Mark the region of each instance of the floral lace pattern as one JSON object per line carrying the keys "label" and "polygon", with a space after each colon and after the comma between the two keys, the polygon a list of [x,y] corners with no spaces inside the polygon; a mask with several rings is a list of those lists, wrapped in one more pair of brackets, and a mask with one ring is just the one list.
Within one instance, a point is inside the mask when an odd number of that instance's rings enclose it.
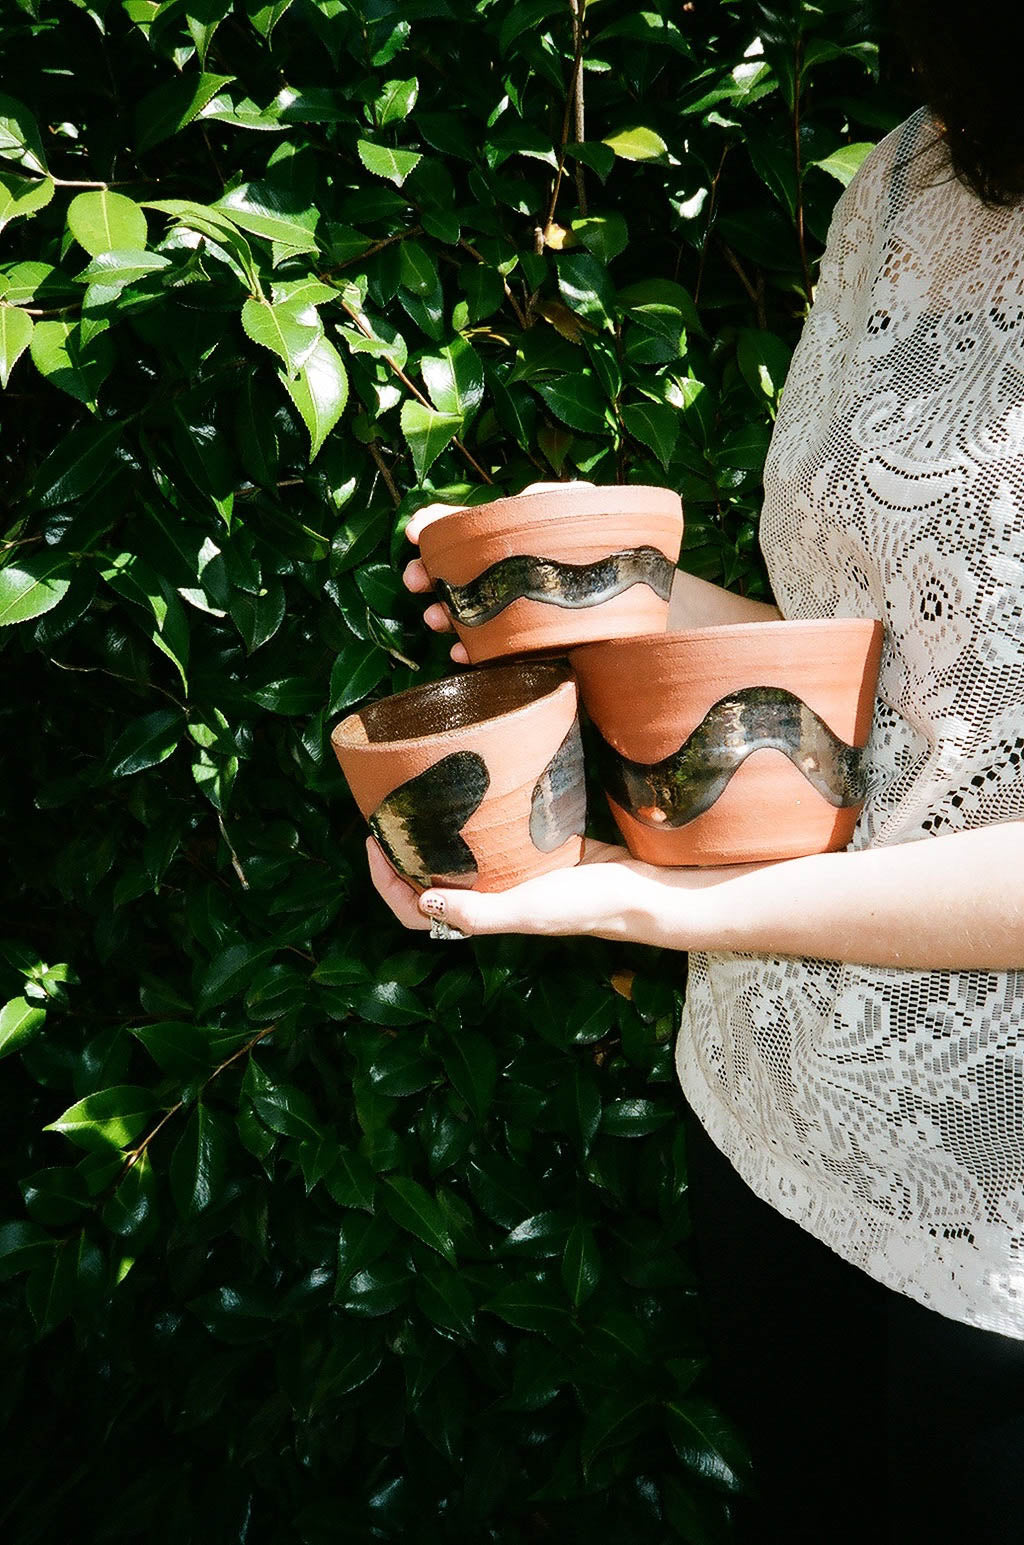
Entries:
{"label": "floral lace pattern", "polygon": [[[1024,817],[1024,209],[990,209],[950,177],[929,115],[922,110],[876,147],[837,205],[816,298],[790,369],[766,469],[761,541],[784,616],[872,616],[886,621],[886,641],[869,752],[870,788],[852,846],[882,846]],[[1024,1338],[1024,971],[913,971],[744,955],[694,956],[677,1060],[681,1085],[710,1134],[755,1192],[877,1280],[957,1320]]]}

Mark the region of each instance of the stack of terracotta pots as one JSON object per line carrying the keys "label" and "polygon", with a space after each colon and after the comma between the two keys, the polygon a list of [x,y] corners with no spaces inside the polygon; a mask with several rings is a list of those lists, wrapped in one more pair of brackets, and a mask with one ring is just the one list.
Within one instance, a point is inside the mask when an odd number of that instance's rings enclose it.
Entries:
{"label": "stack of terracotta pots", "polygon": [[711,865],[779,859],[843,847],[849,842],[864,795],[863,753],[870,727],[882,638],[881,623],[857,619],[751,623],[667,633],[671,587],[683,538],[679,495],[663,488],[566,486],[458,511],[424,527],[421,557],[473,665],[488,665],[372,704],[337,725],[331,740],[357,802],[393,867],[419,889],[438,884],[497,890],[580,860],[586,813],[583,755],[577,713],[577,691],[599,735],[599,777],[624,840],[633,856],[658,865]]}

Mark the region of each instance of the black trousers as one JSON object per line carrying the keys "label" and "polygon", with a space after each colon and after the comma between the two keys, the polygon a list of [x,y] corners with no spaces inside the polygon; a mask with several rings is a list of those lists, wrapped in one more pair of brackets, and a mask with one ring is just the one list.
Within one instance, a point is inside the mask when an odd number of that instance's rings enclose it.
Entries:
{"label": "black trousers", "polygon": [[961,1325],[876,1283],[753,1195],[688,1112],[687,1136],[695,1251],[711,1360],[712,1392],[748,1439],[755,1459],[756,1494],[737,1503],[737,1545],[773,1545],[773,1541],[910,1545],[1013,1545],[1024,1540],[1024,1341]]}

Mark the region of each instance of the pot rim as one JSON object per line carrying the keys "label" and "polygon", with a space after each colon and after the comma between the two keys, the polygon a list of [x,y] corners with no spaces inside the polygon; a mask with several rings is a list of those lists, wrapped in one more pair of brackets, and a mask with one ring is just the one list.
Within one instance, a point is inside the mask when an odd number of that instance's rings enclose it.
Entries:
{"label": "pot rim", "polygon": [[[482,727],[500,722],[513,722],[529,713],[540,703],[568,688],[575,698],[577,691],[575,679],[564,655],[556,659],[517,662],[498,666],[474,668],[414,687],[381,699],[347,715],[335,726],[330,737],[333,746],[343,751],[373,752],[389,754],[444,741]],[[378,703],[388,703],[433,695],[450,683],[464,684],[448,690],[468,693],[483,692],[485,679],[497,675],[519,678],[532,676],[538,678],[528,699],[514,707],[478,716],[441,730],[429,730],[417,735],[371,740],[350,737],[347,731]]]}
{"label": "pot rim", "polygon": [[[581,486],[567,483],[563,487],[531,493],[503,495],[497,499],[470,506],[452,506],[451,512],[425,526],[419,540],[421,554],[425,537],[429,547],[443,529],[447,542],[458,542],[462,526],[484,518],[495,526],[495,535],[505,535],[511,531],[534,524],[538,512],[551,502],[563,502],[566,507],[559,516],[598,517],[604,515],[639,515],[670,516],[682,520],[682,499],[676,491],[660,485],[624,484]],[[473,539],[480,541],[478,532]]]}
{"label": "pot rim", "polygon": [[813,632],[824,629],[830,631],[841,629],[872,632],[885,627],[881,619],[845,617],[829,618],[769,619],[738,623],[725,623],[687,629],[675,629],[660,633],[638,634],[614,639],[598,640],[576,646],[570,651],[570,659],[579,654],[588,654],[602,649],[623,651],[633,646],[648,648],[658,645],[669,645],[716,640],[726,636],[770,635],[771,630],[785,629],[788,635],[795,631]]}

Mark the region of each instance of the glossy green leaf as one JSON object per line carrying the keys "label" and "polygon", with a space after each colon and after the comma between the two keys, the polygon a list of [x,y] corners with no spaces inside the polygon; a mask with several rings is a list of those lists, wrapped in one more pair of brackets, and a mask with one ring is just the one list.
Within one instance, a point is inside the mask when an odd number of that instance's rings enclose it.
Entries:
{"label": "glossy green leaf", "polygon": [[614,326],[613,314],[615,302],[615,292],[602,261],[589,253],[570,253],[562,256],[558,264],[558,284],[563,297],[572,310],[595,325],[611,330]]}
{"label": "glossy green leaf", "polygon": [[34,556],[14,560],[0,570],[0,627],[31,620],[51,610],[63,599],[71,583],[71,563],[64,553],[40,553]]}
{"label": "glossy green leaf", "polygon": [[493,1100],[497,1079],[497,1061],[492,1045],[484,1036],[466,1031],[453,1036],[442,1052],[442,1058],[446,1072],[453,1086],[479,1120],[485,1116]]}
{"label": "glossy green leaf", "polygon": [[601,264],[607,264],[627,249],[629,239],[626,221],[620,213],[613,211],[607,214],[576,218],[571,223],[572,231]]}
{"label": "glossy green leaf", "polygon": [[360,1017],[372,1023],[392,1027],[400,1027],[421,1021],[427,1017],[428,1011],[424,1003],[411,989],[396,981],[382,980],[359,990],[354,995],[354,1005]]}
{"label": "glossy green leaf", "polygon": [[373,174],[387,179],[397,187],[401,187],[405,180],[420,162],[422,156],[418,153],[379,145],[360,138],[357,142],[356,149],[360,160],[365,168]]}
{"label": "glossy green leaf", "polygon": [[46,207],[54,197],[55,185],[52,178],[29,178],[6,168],[0,171],[0,232],[14,219],[29,216]]}
{"label": "glossy green leaf", "polygon": [[250,1101],[262,1121],[272,1130],[286,1136],[318,1139],[321,1135],[321,1129],[310,1099],[305,1093],[291,1086],[277,1083],[264,1072],[253,1057],[247,1063],[243,1083],[243,1092]]}
{"label": "glossy green leaf", "polygon": [[751,1472],[749,1453],[738,1431],[706,1399],[695,1396],[666,1404],[666,1411],[669,1433],[677,1456],[686,1469],[699,1478],[731,1493],[742,1492],[748,1488]]}
{"label": "glossy green leaf", "polygon": [[102,1283],[103,1260],[97,1247],[88,1239],[83,1231],[58,1241],[52,1258],[33,1269],[26,1285],[26,1302],[35,1322],[37,1335],[43,1337],[49,1334],[67,1318],[76,1304],[94,1298]]}
{"label": "glossy green leaf", "polygon": [[83,282],[99,286],[103,290],[105,302],[113,296],[107,292],[115,292],[126,284],[131,284],[147,278],[169,267],[171,261],[162,254],[142,250],[118,249],[103,252],[93,258],[77,277]]}
{"label": "glossy green leaf", "polygon": [[118,1179],[112,1194],[106,1202],[102,1211],[103,1223],[115,1236],[138,1243],[156,1222],[157,1180],[147,1149]]}
{"label": "glossy green leaf", "polygon": [[197,986],[197,1012],[202,1015],[239,994],[249,983],[258,970],[269,960],[273,952],[272,947],[249,943],[237,943],[229,946],[215,955],[201,974]]}
{"label": "glossy green leaf", "polygon": [[478,357],[468,341],[458,338],[435,354],[422,357],[420,364],[423,380],[434,407],[439,414],[451,416],[465,422],[479,408],[484,392],[484,374]]}
{"label": "glossy green leaf", "polygon": [[4,1281],[45,1261],[53,1252],[55,1244],[53,1237],[36,1224],[23,1220],[16,1220],[0,1224],[0,1281]]}
{"label": "glossy green leaf", "polygon": [[361,1214],[349,1214],[344,1219],[339,1230],[338,1238],[335,1298],[340,1297],[351,1278],[374,1263],[387,1251],[392,1250],[398,1236],[396,1226],[383,1216],[365,1216]]}
{"label": "glossy green leaf", "polygon": [[0,1059],[18,1050],[41,1028],[46,1018],[46,1010],[22,997],[16,997],[7,1001],[0,1010]]}
{"label": "glossy green leaf", "polygon": [[68,227],[80,246],[92,256],[119,250],[141,250],[147,246],[148,228],[145,212],[134,200],[108,189],[78,194],[70,203],[67,214]]}
{"label": "glossy green leaf", "polygon": [[123,434],[124,426],[119,420],[100,426],[91,424],[78,426],[60,439],[36,471],[30,486],[30,499],[42,506],[56,506],[77,498],[90,489],[116,466],[114,451]]}
{"label": "glossy green leaf", "polygon": [[569,1328],[569,1317],[563,1296],[548,1282],[525,1280],[505,1287],[482,1306],[516,1328],[558,1338]]}
{"label": "glossy green leaf", "polygon": [[455,1248],[444,1215],[435,1199],[416,1181],[406,1176],[387,1177],[382,1192],[384,1206],[392,1218],[402,1229],[420,1239],[444,1257],[450,1264],[455,1265]]}
{"label": "glossy green leaf", "polygon": [[315,230],[319,212],[301,201],[281,194],[274,183],[264,181],[243,184],[223,196],[212,208],[226,216],[237,226],[267,240],[279,243],[296,252],[311,252],[317,249]]}
{"label": "glossy green leaf", "polygon": [[175,710],[159,709],[132,722],[116,740],[108,753],[104,766],[104,776],[110,780],[133,775],[161,763],[171,756],[179,743],[184,725],[181,713]]}
{"label": "glossy green leaf", "polygon": [[200,1100],[191,1113],[184,1131],[176,1144],[170,1163],[170,1186],[179,1215],[184,1218],[195,1216],[218,1202],[221,1197],[225,1180],[228,1130],[224,1117]]}
{"label": "glossy green leaf", "polygon": [[329,712],[333,715],[349,709],[361,701],[380,683],[388,669],[388,656],[373,642],[354,641],[344,648],[336,659],[331,671]]}
{"label": "glossy green leaf", "polygon": [[578,1309],[595,1291],[601,1275],[601,1261],[592,1229],[579,1219],[574,1225],[566,1244],[561,1263],[562,1282],[574,1306]]}
{"label": "glossy green leaf", "polygon": [[692,298],[684,287],[671,280],[656,278],[637,282],[618,292],[616,299],[617,306],[623,313],[678,345],[680,333],[685,330],[702,331],[700,319]]}
{"label": "glossy green leaf", "polygon": [[613,135],[605,137],[603,143],[618,157],[625,160],[642,162],[659,159],[667,154],[668,147],[660,135],[650,128],[640,126],[619,131]]}
{"label": "glossy green leaf", "polygon": [[158,87],[143,98],[136,111],[136,126],[139,150],[144,153],[188,126],[221,89],[236,78],[232,75],[186,72],[178,79],[169,81]]}
{"label": "glossy green leaf", "polygon": [[378,127],[384,127],[389,123],[404,120],[414,108],[418,96],[419,86],[416,78],[400,80],[388,80],[373,104]]}
{"label": "glossy green leaf", "polygon": [[282,359],[290,376],[293,380],[303,365],[307,363],[323,336],[317,313],[313,307],[289,302],[274,304],[249,299],[244,304],[241,314],[243,328],[249,337]]}
{"label": "glossy green leaf", "polygon": [[109,373],[113,362],[113,353],[108,338],[101,336],[87,343],[83,338],[80,325],[62,321],[41,320],[36,322],[30,341],[30,355],[41,375],[60,389],[90,407],[95,407],[98,389]]}
{"label": "glossy green leaf", "polygon": [[261,36],[269,41],[277,24],[290,8],[293,0],[245,0],[245,8],[251,25]]}
{"label": "glossy green leaf", "polygon": [[603,392],[593,376],[582,374],[575,378],[565,378],[535,383],[535,388],[554,417],[579,432],[595,434],[606,430],[606,404]]}
{"label": "glossy green leaf", "polygon": [[418,483],[422,484],[424,478],[436,459],[461,429],[463,421],[461,415],[439,412],[411,398],[403,402],[401,412],[401,430],[411,453]]}
{"label": "glossy green leaf", "polygon": [[348,397],[348,380],[344,365],[337,351],[326,337],[320,337],[293,379],[285,373],[279,377],[307,429],[310,439],[310,460],[315,459],[330,432],[340,419]]}
{"label": "glossy green leaf", "polygon": [[46,171],[45,154],[36,117],[23,102],[5,93],[0,93],[0,158],[20,165],[33,172],[42,173]]}
{"label": "glossy green leaf", "polygon": [[59,1117],[45,1126],[44,1130],[59,1132],[77,1145],[87,1149],[124,1148],[140,1135],[150,1123],[157,1106],[153,1091],[136,1086],[124,1085],[109,1088],[90,1095],[72,1105]]}
{"label": "glossy green leaf", "polygon": [[874,147],[872,142],[855,142],[843,146],[828,156],[810,163],[829,174],[844,186],[848,185],[868,155]]}
{"label": "glossy green leaf", "polygon": [[673,453],[680,426],[679,416],[676,410],[668,406],[651,402],[625,404],[620,409],[624,426],[628,432],[654,451],[663,467],[667,467]]}
{"label": "glossy green leaf", "polygon": [[645,1136],[657,1130],[674,1118],[671,1110],[646,1098],[624,1098],[609,1103],[604,1108],[601,1120],[601,1131],[607,1135],[619,1137],[638,1137]]}

